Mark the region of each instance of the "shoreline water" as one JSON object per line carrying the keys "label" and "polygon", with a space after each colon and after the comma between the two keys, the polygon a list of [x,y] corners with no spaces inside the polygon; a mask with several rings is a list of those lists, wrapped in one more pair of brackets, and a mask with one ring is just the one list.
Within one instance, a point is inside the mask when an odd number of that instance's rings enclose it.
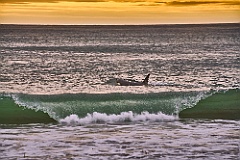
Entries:
{"label": "shoreline water", "polygon": [[1,155],[1,159],[34,159],[38,160],[43,159],[176,159],[176,158],[185,160],[190,159],[211,159],[209,160],[222,159],[237,160],[239,157],[239,121],[219,120],[186,120],[182,121],[140,123],[136,124],[132,123],[112,124],[93,124],[81,126],[77,125],[66,126],[52,125],[41,125],[37,124],[14,126],[6,126],[0,125],[0,138],[4,140],[0,142]]}

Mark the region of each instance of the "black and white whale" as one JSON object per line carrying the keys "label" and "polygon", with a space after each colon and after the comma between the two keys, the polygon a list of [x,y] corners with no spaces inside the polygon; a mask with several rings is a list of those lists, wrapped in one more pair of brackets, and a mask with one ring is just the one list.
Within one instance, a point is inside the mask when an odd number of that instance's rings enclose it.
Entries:
{"label": "black and white whale", "polygon": [[126,79],[116,78],[116,81],[117,85],[124,86],[147,86],[148,84],[150,74],[148,74],[142,82],[137,81],[129,79]]}

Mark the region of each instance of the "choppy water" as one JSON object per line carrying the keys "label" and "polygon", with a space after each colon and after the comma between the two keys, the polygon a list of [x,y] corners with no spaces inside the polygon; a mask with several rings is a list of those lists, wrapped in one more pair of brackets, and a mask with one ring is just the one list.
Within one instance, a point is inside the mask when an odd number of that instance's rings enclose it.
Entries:
{"label": "choppy water", "polygon": [[[215,25],[173,25],[139,26],[23,26],[1,25],[0,28],[1,58],[0,56],[1,66],[0,71],[1,75],[0,90],[7,92],[15,92],[53,94],[59,93],[100,92],[104,93],[109,92],[157,92],[161,91],[195,89],[200,90],[219,87],[226,88],[239,86],[239,44],[240,38],[239,24],[217,24]],[[150,82],[155,87],[144,88],[118,87],[111,85],[114,78],[132,78],[137,80],[141,80],[149,73],[151,73]]]}
{"label": "choppy water", "polygon": [[[193,107],[200,101],[218,91],[239,88],[240,54],[240,24],[210,24],[208,25],[157,25],[135,26],[47,26],[15,25],[0,25],[0,122],[5,124],[0,124],[0,159],[157,159],[240,159],[240,123],[238,119],[232,120],[182,119],[177,115],[180,111]],[[44,112],[58,122],[48,124],[38,123],[28,124],[20,118],[23,114],[29,122],[35,122],[34,113],[26,111],[31,109]],[[117,86],[114,78],[134,79],[140,81],[150,72],[149,87],[139,86]],[[7,123],[6,117],[12,117],[11,122]],[[240,95],[237,89],[235,96]],[[14,110],[20,106],[20,111]],[[234,104],[235,109],[239,104]]]}

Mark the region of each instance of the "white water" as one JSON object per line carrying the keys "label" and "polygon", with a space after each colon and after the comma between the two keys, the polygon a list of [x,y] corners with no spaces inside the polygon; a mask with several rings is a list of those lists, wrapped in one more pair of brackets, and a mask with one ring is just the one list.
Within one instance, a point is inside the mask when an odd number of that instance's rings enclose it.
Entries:
{"label": "white water", "polygon": [[171,121],[176,120],[179,118],[177,116],[173,116],[164,114],[160,112],[156,114],[151,114],[148,112],[143,112],[140,114],[135,114],[131,111],[127,112],[122,112],[122,113],[118,115],[114,114],[106,115],[108,114],[95,112],[93,114],[89,114],[85,117],[83,118],[79,118],[77,115],[73,114],[65,118],[60,120],[60,123],[64,124],[68,124],[72,125],[76,124],[77,125],[83,125],[100,122],[101,123],[120,123],[128,121],[133,122],[152,122]]}

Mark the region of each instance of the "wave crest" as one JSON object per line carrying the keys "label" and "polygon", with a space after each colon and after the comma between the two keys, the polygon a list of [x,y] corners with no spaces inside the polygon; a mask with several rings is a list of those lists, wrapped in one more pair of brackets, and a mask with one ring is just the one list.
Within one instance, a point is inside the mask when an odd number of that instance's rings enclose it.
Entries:
{"label": "wave crest", "polygon": [[161,112],[155,114],[147,112],[143,112],[140,114],[132,113],[134,112],[131,111],[127,112],[122,112],[121,114],[117,115],[118,114],[113,114],[107,115],[106,113],[102,113],[94,112],[91,114],[87,114],[87,116],[83,118],[79,118],[78,115],[74,114],[70,115],[65,118],[60,120],[61,125],[62,124],[73,125],[82,125],[94,123],[109,123],[128,122],[144,122],[151,121],[149,122],[166,121],[173,121],[178,119],[178,117],[173,115],[168,115],[164,114]]}

